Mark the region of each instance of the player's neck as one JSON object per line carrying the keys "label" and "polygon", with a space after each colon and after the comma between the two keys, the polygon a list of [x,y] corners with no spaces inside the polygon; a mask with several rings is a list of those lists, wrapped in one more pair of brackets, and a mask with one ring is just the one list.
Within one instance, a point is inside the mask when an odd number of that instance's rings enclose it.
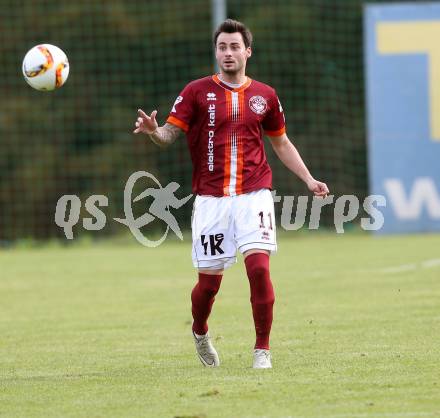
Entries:
{"label": "player's neck", "polygon": [[224,82],[237,85],[241,85],[243,84],[247,81],[247,77],[244,72],[242,73],[231,74],[227,74],[222,72],[220,72],[219,77],[220,80]]}

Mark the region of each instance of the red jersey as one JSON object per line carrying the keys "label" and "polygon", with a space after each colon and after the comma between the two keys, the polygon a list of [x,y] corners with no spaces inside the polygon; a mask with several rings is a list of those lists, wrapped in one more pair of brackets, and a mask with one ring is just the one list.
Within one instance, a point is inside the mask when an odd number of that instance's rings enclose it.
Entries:
{"label": "red jersey", "polygon": [[272,136],[281,136],[285,131],[285,121],[282,108],[274,89],[265,84],[248,78],[245,84],[238,88],[232,88],[221,82],[217,75],[193,81],[187,85],[177,98],[169,115],[167,122],[179,127],[185,131],[193,165],[192,189],[194,194],[218,196],[232,196],[265,188],[272,189],[272,172],[268,164],[264,150],[263,133]]}

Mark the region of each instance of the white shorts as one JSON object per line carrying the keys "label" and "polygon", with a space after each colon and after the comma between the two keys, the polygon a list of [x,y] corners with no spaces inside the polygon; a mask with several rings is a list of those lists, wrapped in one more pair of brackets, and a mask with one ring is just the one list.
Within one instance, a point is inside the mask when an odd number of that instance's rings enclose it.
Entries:
{"label": "white shorts", "polygon": [[263,189],[254,192],[233,196],[216,197],[210,196],[196,196],[194,203],[192,221],[192,256],[194,267],[201,269],[224,269],[236,262],[237,249],[242,253],[251,249],[260,249],[267,250],[273,253],[277,251],[276,236],[276,230],[273,199],[270,190]]}

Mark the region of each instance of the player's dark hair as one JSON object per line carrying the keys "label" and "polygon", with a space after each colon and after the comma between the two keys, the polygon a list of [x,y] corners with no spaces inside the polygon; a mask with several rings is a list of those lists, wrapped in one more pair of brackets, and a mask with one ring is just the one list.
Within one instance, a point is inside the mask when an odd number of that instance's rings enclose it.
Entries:
{"label": "player's dark hair", "polygon": [[221,23],[214,33],[213,39],[214,47],[216,47],[217,39],[220,33],[235,33],[237,32],[241,34],[246,48],[251,47],[252,43],[252,34],[248,28],[242,23],[238,21],[231,19],[227,19],[222,23]]}

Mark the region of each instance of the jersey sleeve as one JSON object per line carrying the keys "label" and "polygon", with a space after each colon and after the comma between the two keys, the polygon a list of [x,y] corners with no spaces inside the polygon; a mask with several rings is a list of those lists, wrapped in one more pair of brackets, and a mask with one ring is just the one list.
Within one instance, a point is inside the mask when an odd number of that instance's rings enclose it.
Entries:
{"label": "jersey sleeve", "polygon": [[266,115],[262,123],[262,126],[266,135],[273,137],[281,136],[286,132],[284,112],[278,97],[274,90],[269,101],[269,110]]}
{"label": "jersey sleeve", "polygon": [[188,132],[190,126],[194,111],[194,93],[191,84],[188,84],[182,91],[176,99],[171,110],[167,119],[167,122],[176,126],[180,128],[186,132]]}

